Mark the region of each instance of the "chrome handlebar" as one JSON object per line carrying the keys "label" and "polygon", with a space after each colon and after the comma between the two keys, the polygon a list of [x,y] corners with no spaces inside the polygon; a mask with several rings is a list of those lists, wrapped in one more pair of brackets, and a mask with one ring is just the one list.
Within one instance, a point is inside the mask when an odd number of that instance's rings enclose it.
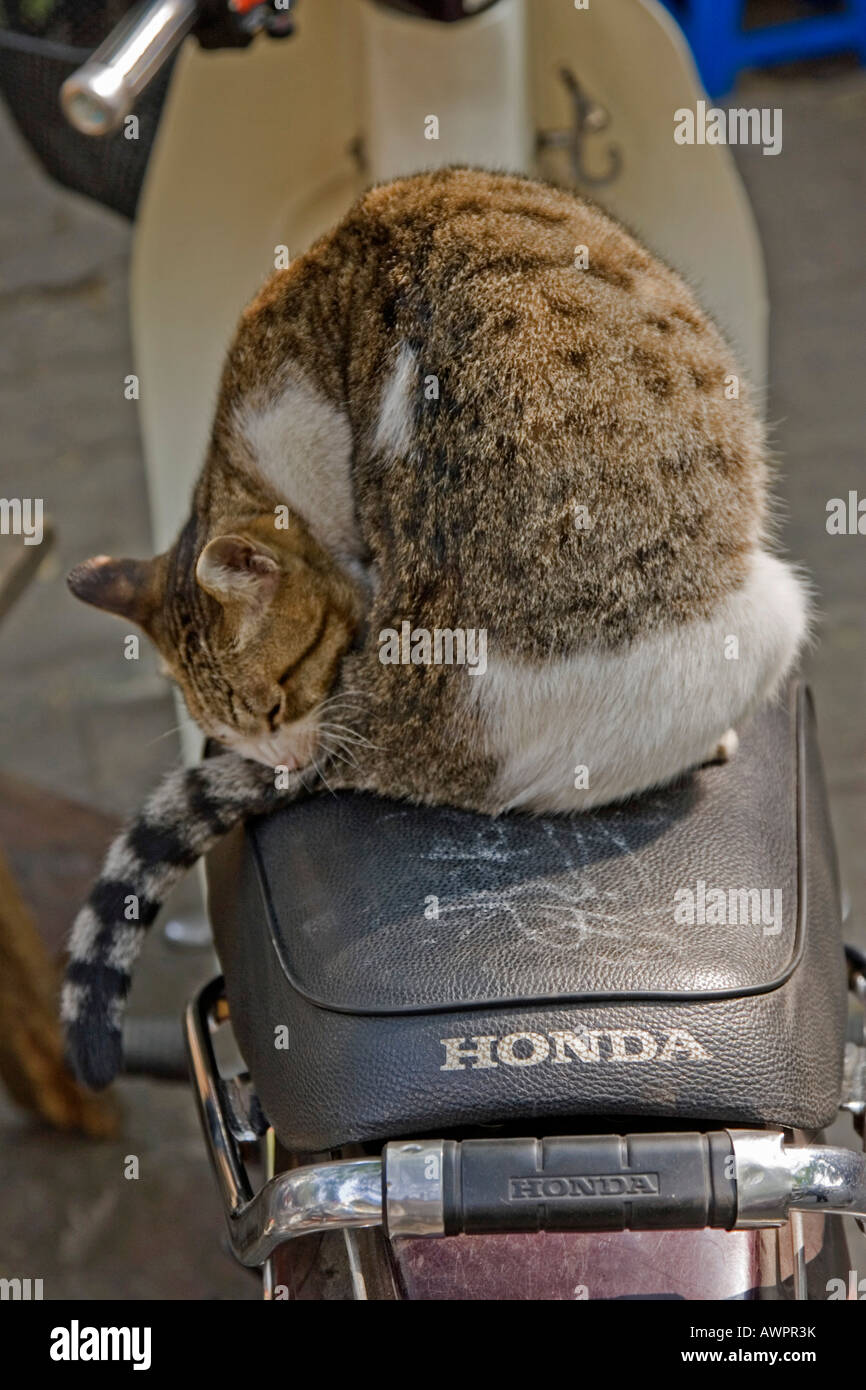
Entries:
{"label": "chrome handlebar", "polygon": [[198,10],[196,0],[141,0],[124,18],[88,60],[65,81],[60,90],[61,107],[69,123],[81,133],[90,136],[106,135],[119,128],[148,84],[181,44],[195,21]]}

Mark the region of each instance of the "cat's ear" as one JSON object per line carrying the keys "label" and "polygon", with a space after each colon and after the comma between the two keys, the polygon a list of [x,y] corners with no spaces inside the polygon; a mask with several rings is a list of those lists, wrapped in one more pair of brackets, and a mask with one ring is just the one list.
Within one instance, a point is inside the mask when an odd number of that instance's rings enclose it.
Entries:
{"label": "cat's ear", "polygon": [[196,578],[203,589],[222,603],[240,600],[256,603],[266,602],[272,597],[279,581],[280,565],[273,552],[267,547],[247,537],[236,534],[218,536],[207,544],[199,557],[196,567]]}
{"label": "cat's ear", "polygon": [[76,566],[67,577],[67,583],[72,593],[85,602],[130,620],[148,630],[161,602],[161,569],[156,560],[145,561],[97,556]]}

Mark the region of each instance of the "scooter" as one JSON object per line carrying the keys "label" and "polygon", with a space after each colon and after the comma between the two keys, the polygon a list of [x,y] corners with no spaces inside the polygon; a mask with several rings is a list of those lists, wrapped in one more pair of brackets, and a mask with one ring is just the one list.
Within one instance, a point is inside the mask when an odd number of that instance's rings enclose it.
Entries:
{"label": "scooter", "polygon": [[[192,1080],[236,1258],[262,1270],[268,1300],[759,1299],[854,1297],[842,1218],[866,1219],[866,1152],[824,1143],[822,1133],[844,1108],[862,1131],[866,1109],[866,958],[843,947],[840,890],[809,692],[796,680],[742,732],[738,756],[629,803],[571,819],[480,816],[346,795],[301,802],[231,835],[206,865],[210,917],[223,972],[190,1003],[184,1024]],[[757,383],[765,376],[766,300],[761,253],[742,188],[725,147],[675,145],[672,114],[702,98],[694,67],[670,14],[654,0],[610,0],[586,7],[550,0],[310,0],[302,4],[164,0],[139,6],[63,85],[65,115],[87,137],[119,139],[166,62],[174,64],[138,205],[132,281],[134,343],[157,548],[173,536],[205,444],[221,355],[239,311],[280,256],[301,250],[371,182],[454,161],[534,172],[593,194],[695,281]]]}

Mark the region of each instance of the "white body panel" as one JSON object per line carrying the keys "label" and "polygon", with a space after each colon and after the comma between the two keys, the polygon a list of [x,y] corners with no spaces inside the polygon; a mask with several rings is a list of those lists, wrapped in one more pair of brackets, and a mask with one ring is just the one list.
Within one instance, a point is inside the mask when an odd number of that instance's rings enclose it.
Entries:
{"label": "white body panel", "polygon": [[[529,85],[527,10],[531,13],[536,0],[502,0],[476,18],[450,24],[420,21],[409,15],[384,9],[366,0],[361,7],[364,36],[365,91],[364,136],[368,151],[371,181],[376,182],[404,173],[461,163],[528,173],[533,169],[535,127]],[[437,139],[429,138],[424,124],[431,115],[438,121]]]}

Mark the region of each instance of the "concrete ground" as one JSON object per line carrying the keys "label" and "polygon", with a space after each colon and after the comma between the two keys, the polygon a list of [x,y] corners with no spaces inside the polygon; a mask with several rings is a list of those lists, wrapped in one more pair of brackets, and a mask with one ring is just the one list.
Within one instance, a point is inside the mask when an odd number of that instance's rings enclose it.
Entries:
{"label": "concrete ground", "polygon": [[[0,769],[105,810],[127,813],[176,754],[176,712],[148,652],[136,663],[120,658],[121,627],[69,598],[62,578],[72,563],[98,552],[145,554],[149,551],[147,505],[134,405],[123,399],[123,377],[131,368],[125,285],[131,232],[124,222],[48,184],[0,111],[0,185],[6,191],[0,217],[0,496],[43,496],[59,530],[58,549],[0,631]],[[866,391],[863,131],[866,120],[866,73],[831,67],[810,76],[759,76],[743,85],[751,104],[784,107],[784,151],[775,159],[748,149],[737,154],[766,248],[773,311],[770,416],[774,424],[785,545],[814,578],[819,612],[815,644],[805,663],[816,694],[836,834],[852,907],[848,933],[866,947],[866,634],[863,611],[866,538],[826,534],[826,502],[856,489],[866,497],[862,442]],[[182,1087],[127,1080],[119,1088],[126,1114],[125,1134],[116,1142],[96,1145],[42,1131],[0,1098],[0,1274],[44,1278],[47,1298],[255,1298],[256,1282],[224,1256],[215,1195],[189,1093]],[[135,1005],[142,1010],[178,1008],[192,986],[213,968],[207,954],[171,952],[154,933],[136,984]],[[139,1156],[141,1177],[132,1183],[119,1176],[127,1155]]]}

